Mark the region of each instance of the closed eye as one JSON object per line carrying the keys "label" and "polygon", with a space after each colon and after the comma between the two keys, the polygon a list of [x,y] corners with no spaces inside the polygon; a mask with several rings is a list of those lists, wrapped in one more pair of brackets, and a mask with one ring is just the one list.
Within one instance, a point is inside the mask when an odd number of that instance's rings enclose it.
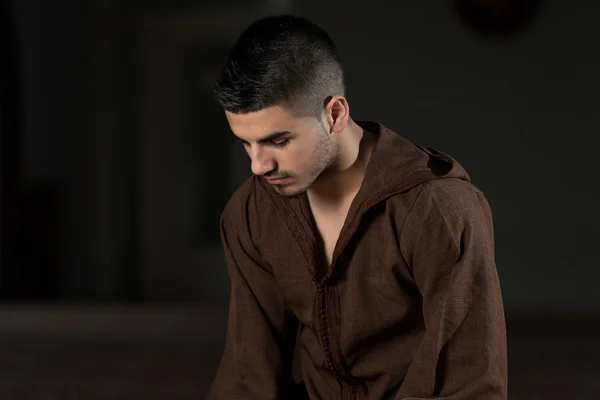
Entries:
{"label": "closed eye", "polygon": [[289,144],[290,139],[282,139],[284,140],[272,141],[269,143],[274,147],[279,148],[283,148]]}

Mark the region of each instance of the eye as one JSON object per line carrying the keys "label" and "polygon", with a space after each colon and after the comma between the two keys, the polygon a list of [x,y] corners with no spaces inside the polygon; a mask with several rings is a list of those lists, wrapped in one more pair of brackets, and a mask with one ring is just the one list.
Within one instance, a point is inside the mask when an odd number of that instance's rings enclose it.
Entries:
{"label": "eye", "polygon": [[278,148],[282,148],[286,146],[289,142],[289,139],[282,139],[284,140],[275,141],[271,141],[271,145],[274,147]]}

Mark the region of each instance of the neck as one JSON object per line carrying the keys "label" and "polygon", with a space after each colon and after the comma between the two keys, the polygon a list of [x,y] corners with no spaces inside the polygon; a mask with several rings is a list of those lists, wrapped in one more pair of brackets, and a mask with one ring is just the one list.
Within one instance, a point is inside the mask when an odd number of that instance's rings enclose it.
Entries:
{"label": "neck", "polygon": [[313,202],[325,203],[335,206],[347,201],[351,201],[359,190],[362,183],[372,148],[373,141],[371,136],[350,119],[346,130],[340,134],[338,142],[338,156],[335,164],[322,173],[307,192],[309,199]]}

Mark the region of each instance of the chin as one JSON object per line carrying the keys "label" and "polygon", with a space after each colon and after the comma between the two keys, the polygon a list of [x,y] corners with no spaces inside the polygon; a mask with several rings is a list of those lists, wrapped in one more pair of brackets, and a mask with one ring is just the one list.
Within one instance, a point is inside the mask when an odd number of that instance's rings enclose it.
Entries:
{"label": "chin", "polygon": [[295,198],[300,196],[304,194],[308,189],[308,187],[281,186],[281,187],[276,186],[274,187],[278,194],[284,197],[289,198]]}

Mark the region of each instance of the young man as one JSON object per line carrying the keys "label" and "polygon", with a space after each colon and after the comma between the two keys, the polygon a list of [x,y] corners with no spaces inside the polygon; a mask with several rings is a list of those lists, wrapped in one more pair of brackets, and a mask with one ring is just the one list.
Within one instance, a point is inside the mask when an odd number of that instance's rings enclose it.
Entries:
{"label": "young man", "polygon": [[[356,399],[393,399],[498,400],[507,398],[506,332],[502,299],[495,263],[492,218],[487,201],[457,161],[442,153],[412,143],[377,123],[352,121],[345,93],[342,64],[330,37],[313,23],[295,16],[268,17],[254,23],[240,36],[215,87],[215,98],[223,107],[231,128],[250,156],[253,175],[234,194],[222,214],[221,232],[231,281],[230,313],[224,355],[208,397],[212,400],[250,399],[255,400],[305,398],[327,400]],[[301,381],[297,386],[291,370],[296,343]]]}

